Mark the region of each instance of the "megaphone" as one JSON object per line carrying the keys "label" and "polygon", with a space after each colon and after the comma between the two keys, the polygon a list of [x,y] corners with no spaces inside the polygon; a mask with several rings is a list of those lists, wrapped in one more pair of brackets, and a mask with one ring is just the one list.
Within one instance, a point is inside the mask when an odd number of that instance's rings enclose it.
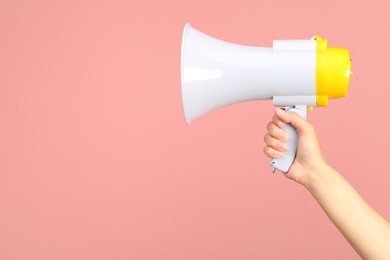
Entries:
{"label": "megaphone", "polygon": [[[327,106],[329,98],[337,98],[346,96],[348,91],[349,79],[352,74],[350,58],[348,50],[343,48],[328,48],[327,41],[316,35],[310,39],[302,40],[273,40],[273,47],[259,47],[239,45],[223,41],[207,35],[193,28],[187,22],[183,31],[181,53],[181,81],[183,105],[186,122],[190,124],[193,120],[209,112],[228,105],[247,101],[272,99],[275,106],[284,106],[286,110],[295,112],[306,119],[306,111],[316,106]],[[270,165],[282,172],[287,172],[295,159],[298,141],[298,135],[295,128],[288,124],[285,128],[289,135],[288,148],[282,158],[271,160]]]}

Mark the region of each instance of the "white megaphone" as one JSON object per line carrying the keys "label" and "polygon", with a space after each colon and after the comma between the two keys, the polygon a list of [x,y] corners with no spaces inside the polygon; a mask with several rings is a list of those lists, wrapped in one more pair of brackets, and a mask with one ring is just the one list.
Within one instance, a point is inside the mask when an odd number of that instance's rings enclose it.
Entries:
{"label": "white megaphone", "polygon": [[[287,110],[295,112],[306,119],[307,106],[327,106],[328,98],[343,97],[347,95],[350,74],[352,76],[350,59],[348,50],[340,48],[327,48],[327,41],[316,36],[308,40],[273,40],[273,48],[245,46],[226,42],[209,36],[191,27],[190,24],[186,24],[183,31],[181,55],[181,75],[182,95],[185,118],[188,124],[202,115],[221,107],[240,102],[256,100],[272,99],[275,106],[284,106]],[[286,173],[295,159],[298,141],[298,136],[295,128],[287,124],[285,128],[289,134],[288,149],[281,159],[271,159],[270,166]]]}

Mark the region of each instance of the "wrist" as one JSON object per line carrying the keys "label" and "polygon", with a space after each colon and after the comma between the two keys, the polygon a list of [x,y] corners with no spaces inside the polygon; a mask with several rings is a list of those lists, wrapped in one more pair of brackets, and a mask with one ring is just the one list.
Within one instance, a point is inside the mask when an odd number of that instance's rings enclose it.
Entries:
{"label": "wrist", "polygon": [[322,162],[316,164],[315,166],[309,167],[306,169],[306,173],[304,178],[302,178],[301,183],[304,187],[310,190],[320,184],[324,176],[324,174],[331,172],[332,168],[326,161],[320,161]]}

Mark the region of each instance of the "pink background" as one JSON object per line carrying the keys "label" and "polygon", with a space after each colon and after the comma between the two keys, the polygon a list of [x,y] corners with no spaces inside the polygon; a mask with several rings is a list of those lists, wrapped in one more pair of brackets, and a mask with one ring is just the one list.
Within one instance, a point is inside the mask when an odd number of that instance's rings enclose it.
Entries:
{"label": "pink background", "polygon": [[243,103],[213,112],[197,120],[190,126],[186,126],[182,110],[180,87],[180,55],[181,35],[184,24],[189,21],[196,28],[221,39],[247,45],[271,46],[273,39],[305,39],[317,34],[328,40],[330,46],[347,47],[351,53],[354,71],[348,98],[330,101],[329,107],[316,109],[308,118],[316,127],[327,159],[346,176],[371,205],[386,217],[390,219],[389,188],[390,178],[388,104],[390,91],[388,77],[390,56],[389,43],[390,1],[248,1],[198,1],[33,1],[1,0],[0,5],[0,259],[148,259],[359,259],[355,253],[304,188],[288,180],[282,174],[272,174],[262,150],[266,124],[271,119],[274,109],[270,101]]}

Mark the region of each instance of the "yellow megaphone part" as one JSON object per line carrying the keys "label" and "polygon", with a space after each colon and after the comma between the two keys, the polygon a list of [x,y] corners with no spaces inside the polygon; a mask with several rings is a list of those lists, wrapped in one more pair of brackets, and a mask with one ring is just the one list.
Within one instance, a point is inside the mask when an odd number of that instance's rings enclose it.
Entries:
{"label": "yellow megaphone part", "polygon": [[351,67],[351,61],[348,50],[343,48],[328,48],[327,44],[327,40],[321,38],[321,37],[317,35],[313,37],[316,41],[316,100],[317,106],[328,106],[328,98],[334,98],[345,97],[348,91],[349,79],[352,74]]}

